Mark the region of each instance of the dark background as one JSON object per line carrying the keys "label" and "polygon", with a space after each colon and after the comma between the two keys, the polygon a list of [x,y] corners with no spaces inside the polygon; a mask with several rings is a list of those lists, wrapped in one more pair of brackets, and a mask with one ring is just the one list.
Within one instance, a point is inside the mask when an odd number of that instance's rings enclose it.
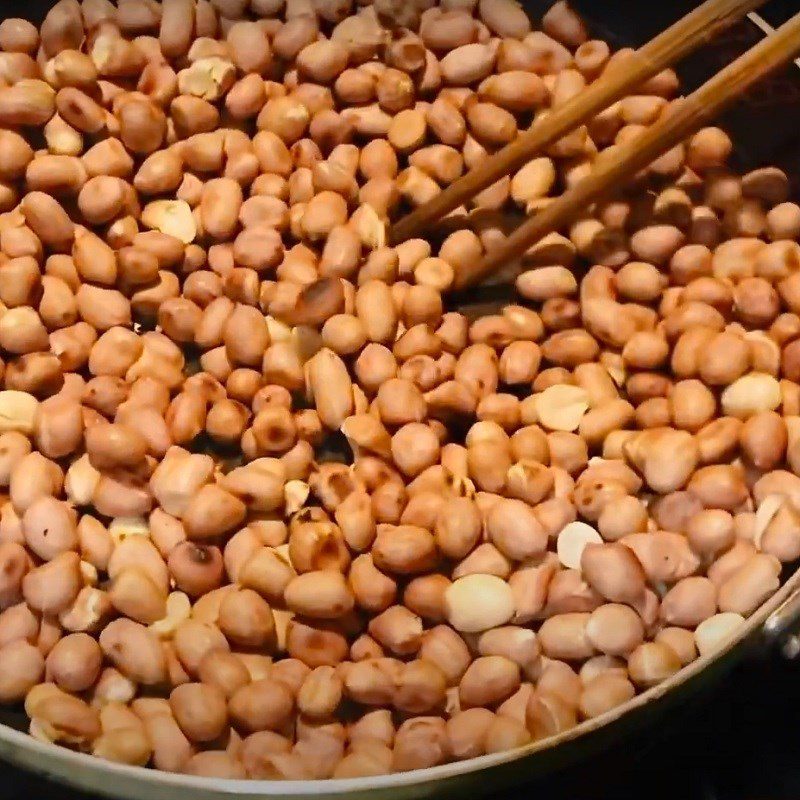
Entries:
{"label": "dark background", "polygon": [[[800,664],[784,661],[779,655],[767,655],[744,662],[712,694],[693,701],[632,740],[547,781],[524,785],[491,799],[536,796],[553,800],[698,800],[798,800],[800,796],[800,762],[796,722],[800,709]],[[735,138],[740,169],[776,163],[800,181],[800,68],[793,65],[748,95],[725,117],[724,124]],[[680,0],[572,0],[590,22],[593,34],[621,46],[641,44],[696,5]],[[747,21],[683,64],[680,70],[685,86],[690,90],[757,41],[763,35]],[[0,800],[18,800],[21,796],[54,800],[89,800],[93,799],[6,766],[0,781]],[[50,4],[47,0],[0,1],[0,16],[18,15],[38,19]],[[776,27],[800,10],[800,0],[771,0],[760,13]],[[534,15],[542,12],[551,3],[534,0],[522,0]]]}

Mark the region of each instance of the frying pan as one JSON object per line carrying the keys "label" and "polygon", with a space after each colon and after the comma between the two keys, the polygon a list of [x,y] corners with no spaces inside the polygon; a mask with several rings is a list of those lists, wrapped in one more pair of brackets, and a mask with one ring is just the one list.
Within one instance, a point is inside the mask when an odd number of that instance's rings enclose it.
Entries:
{"label": "frying pan", "polygon": [[707,688],[724,679],[737,662],[756,649],[779,639],[791,630],[800,613],[800,570],[794,573],[775,596],[762,606],[718,652],[697,660],[666,681],[625,704],[553,738],[537,742],[520,749],[427,769],[376,777],[314,781],[250,781],[201,778],[120,765],[35,740],[25,733],[24,714],[5,711],[0,717],[0,757],[51,779],[86,791],[129,800],[223,800],[409,800],[456,794],[472,796],[543,777],[590,757],[656,723],[670,709],[686,703]]}
{"label": "frying pan", "polygon": [[[782,588],[755,612],[717,652],[698,659],[666,681],[637,696],[629,702],[560,735],[516,750],[422,770],[376,777],[319,781],[247,781],[201,778],[120,765],[35,740],[26,733],[27,722],[21,710],[0,709],[0,757],[44,777],[88,792],[133,800],[183,800],[190,795],[197,800],[281,800],[313,798],[323,800],[411,800],[467,792],[473,796],[549,775],[594,755],[654,724],[664,715],[721,681],[738,662],[756,650],[788,641],[797,646],[793,633],[800,617],[800,569],[787,570]],[[733,132],[741,165],[749,169],[762,163],[797,164],[800,151],[800,110],[785,101],[793,93],[800,107],[800,70],[795,75],[777,77],[777,81],[790,81],[777,94],[781,115],[770,115],[770,125],[753,125],[753,114],[761,115],[769,102],[761,95],[750,96],[725,122]],[[694,3],[681,1],[645,4],[617,0],[599,2],[572,0],[589,21],[594,33],[618,45],[637,45],[690,9]],[[724,62],[755,42],[764,32],[746,21],[708,52],[695,57],[681,70],[685,85],[692,89]],[[0,18],[16,15],[40,22],[50,5],[50,0],[1,0]],[[549,3],[523,0],[523,4],[535,19]],[[494,289],[479,292],[471,301],[481,303],[497,295]]]}

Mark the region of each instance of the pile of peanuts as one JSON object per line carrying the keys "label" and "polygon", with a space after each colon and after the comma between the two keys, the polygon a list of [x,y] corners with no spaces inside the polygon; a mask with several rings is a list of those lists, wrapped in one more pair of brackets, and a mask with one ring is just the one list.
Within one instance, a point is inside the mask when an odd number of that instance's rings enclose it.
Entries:
{"label": "pile of peanuts", "polygon": [[519,302],[468,316],[445,305],[462,269],[498,244],[514,224],[590,173],[596,155],[634,138],[668,111],[680,88],[672,70],[658,76],[444,219],[430,237],[387,246],[387,223],[428,199],[597,78],[617,59],[562,0],[546,13],[539,31],[512,0],[118,0],[59,0],[38,29],[20,18],[0,23],[0,703],[24,703],[34,737],[115,761],[204,776],[303,779],[368,776],[415,769],[525,746],[609,711],[721,646],[779,586],[782,567],[800,556],[800,213],[782,171],[764,167],[741,177],[725,166],[733,145],[721,128],[702,129],[565,231],[546,236],[506,271]]}

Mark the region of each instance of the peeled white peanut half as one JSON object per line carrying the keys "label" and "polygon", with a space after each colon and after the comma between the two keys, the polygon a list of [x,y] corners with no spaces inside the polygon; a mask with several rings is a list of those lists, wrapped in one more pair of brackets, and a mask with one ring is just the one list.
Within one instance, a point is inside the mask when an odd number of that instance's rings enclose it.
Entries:
{"label": "peeled white peanut half", "polygon": [[88,454],[84,454],[70,465],[66,473],[64,483],[64,490],[70,502],[77,506],[90,505],[93,497],[94,491],[101,477],[100,472],[90,463]]}
{"label": "peeled white peanut half", "polygon": [[742,615],[732,612],[723,612],[708,618],[699,624],[695,631],[695,640],[698,651],[702,656],[713,652],[726,642],[746,620]]}
{"label": "peeled white peanut half", "polygon": [[727,387],[721,394],[721,403],[723,414],[744,419],[761,412],[776,410],[783,400],[779,382],[775,377],[766,373],[753,372],[739,378]]}
{"label": "peeled white peanut half", "polygon": [[761,540],[764,533],[772,520],[784,504],[785,500],[784,495],[772,494],[764,498],[757,508],[755,515],[755,524],[754,528],[753,541],[757,549],[761,550]]}
{"label": "peeled white peanut half", "polygon": [[558,535],[556,549],[560,563],[570,569],[580,569],[582,553],[586,545],[590,543],[603,544],[603,539],[596,529],[584,522],[576,521],[566,525]]}
{"label": "peeled white peanut half", "polygon": [[97,568],[91,563],[82,560],[80,563],[80,571],[85,585],[92,587],[96,586],[99,580],[99,576]]}
{"label": "peeled white peanut half", "polygon": [[513,593],[508,584],[497,576],[485,574],[471,574],[458,579],[446,590],[444,600],[448,620],[454,629],[471,634],[503,625],[511,619],[515,611]]}
{"label": "peeled white peanut half", "polygon": [[145,226],[176,238],[185,244],[189,244],[193,242],[197,234],[196,222],[193,216],[191,207],[183,200],[158,200],[150,203],[142,210],[141,221]]}
{"label": "peeled white peanut half", "polygon": [[310,488],[308,483],[300,480],[293,480],[287,482],[284,487],[285,511],[286,515],[292,515],[304,507],[310,493]]}
{"label": "peeled white peanut half", "polygon": [[149,523],[144,517],[118,517],[112,519],[108,529],[112,538],[116,544],[131,536],[141,536],[149,538],[150,534]]}
{"label": "peeled white peanut half", "polygon": [[234,83],[236,75],[236,67],[230,60],[216,56],[211,56],[197,60],[188,68],[180,71],[178,75],[178,88],[181,93],[195,96],[213,102],[219,99]]}
{"label": "peeled white peanut half", "polygon": [[13,431],[29,436],[34,432],[39,403],[38,399],[33,395],[24,391],[12,390],[0,391],[0,434]]}
{"label": "peeled white peanut half", "polygon": [[589,408],[589,395],[582,387],[566,384],[556,384],[549,387],[536,396],[535,407],[539,420],[544,427],[550,430],[568,432],[573,432],[577,430],[583,417]]}
{"label": "peeled white peanut half", "polygon": [[163,618],[152,623],[147,627],[161,639],[168,639],[172,637],[180,624],[190,618],[192,610],[191,600],[184,592],[174,591],[169,594],[166,601],[166,613]]}

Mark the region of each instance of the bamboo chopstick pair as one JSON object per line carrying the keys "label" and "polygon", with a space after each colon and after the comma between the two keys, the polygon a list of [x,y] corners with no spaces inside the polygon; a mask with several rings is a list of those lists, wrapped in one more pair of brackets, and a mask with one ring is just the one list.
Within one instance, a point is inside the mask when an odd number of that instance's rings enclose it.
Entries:
{"label": "bamboo chopstick pair", "polygon": [[[756,82],[800,53],[800,14],[796,15],[780,28],[722,70],[689,96],[674,105],[671,112],[634,140],[598,156],[588,176],[520,225],[509,237],[478,262],[457,274],[454,288],[461,289],[481,281],[504,264],[522,255],[536,240],[570,222],[613,187],[631,177],[708,122]],[[755,9],[764,4],[765,0],[709,0],[615,66],[582,92],[546,116],[518,138],[398,222],[389,235],[394,244],[422,234],[432,222],[461,205],[505,175],[515,172],[534,156],[655,75],[692,52]]]}

